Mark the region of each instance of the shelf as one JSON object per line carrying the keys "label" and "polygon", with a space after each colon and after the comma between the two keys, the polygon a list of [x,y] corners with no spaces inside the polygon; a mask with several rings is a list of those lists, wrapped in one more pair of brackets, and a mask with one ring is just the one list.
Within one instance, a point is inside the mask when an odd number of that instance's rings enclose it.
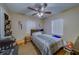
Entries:
{"label": "shelf", "polygon": [[5,12],[4,14],[5,20],[8,20],[9,18],[9,17]]}
{"label": "shelf", "polygon": [[5,26],[10,24],[11,21],[7,21],[9,22],[5,22]]}
{"label": "shelf", "polygon": [[10,28],[6,28],[5,31],[12,29]]}
{"label": "shelf", "polygon": [[9,36],[13,33],[11,32],[7,33],[6,32],[5,36]]}
{"label": "shelf", "polygon": [[11,26],[6,28],[5,27],[5,32],[7,30],[11,30]]}
{"label": "shelf", "polygon": [[4,30],[5,32],[5,36],[9,36],[12,35],[11,26],[11,20],[10,22],[9,17],[6,13],[5,15],[4,13],[5,19],[4,23],[5,21],[4,25],[5,23],[4,27],[5,26]]}

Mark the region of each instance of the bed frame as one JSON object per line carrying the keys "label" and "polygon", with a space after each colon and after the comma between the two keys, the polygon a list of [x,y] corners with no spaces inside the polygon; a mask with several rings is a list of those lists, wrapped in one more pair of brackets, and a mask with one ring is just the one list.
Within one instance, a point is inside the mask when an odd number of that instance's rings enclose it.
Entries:
{"label": "bed frame", "polygon": [[32,37],[32,33],[37,32],[43,31],[42,32],[45,30],[41,29],[31,29],[31,35]]}

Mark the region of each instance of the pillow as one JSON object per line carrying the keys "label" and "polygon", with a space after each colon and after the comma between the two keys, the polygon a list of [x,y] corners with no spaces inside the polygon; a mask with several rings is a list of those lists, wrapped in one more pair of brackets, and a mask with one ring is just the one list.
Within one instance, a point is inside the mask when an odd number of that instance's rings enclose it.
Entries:
{"label": "pillow", "polygon": [[53,35],[53,37],[60,38],[62,37],[58,35]]}
{"label": "pillow", "polygon": [[42,32],[34,32],[33,35],[38,35],[42,34]]}

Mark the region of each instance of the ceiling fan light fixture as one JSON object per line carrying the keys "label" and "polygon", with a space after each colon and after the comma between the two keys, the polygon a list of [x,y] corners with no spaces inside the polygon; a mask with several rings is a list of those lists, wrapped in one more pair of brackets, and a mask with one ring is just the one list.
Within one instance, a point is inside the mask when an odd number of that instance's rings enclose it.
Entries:
{"label": "ceiling fan light fixture", "polygon": [[44,7],[43,8],[42,6],[41,11],[44,11]]}
{"label": "ceiling fan light fixture", "polygon": [[32,13],[33,17],[35,15],[39,17],[40,18],[44,17],[52,13],[50,12],[52,11],[45,11],[46,7],[47,7],[47,3],[43,3],[43,4],[38,3],[34,5],[36,6],[34,8],[30,7],[27,8],[30,9],[36,12],[33,14]]}
{"label": "ceiling fan light fixture", "polygon": [[43,13],[37,13],[38,16],[41,17],[45,14]]}

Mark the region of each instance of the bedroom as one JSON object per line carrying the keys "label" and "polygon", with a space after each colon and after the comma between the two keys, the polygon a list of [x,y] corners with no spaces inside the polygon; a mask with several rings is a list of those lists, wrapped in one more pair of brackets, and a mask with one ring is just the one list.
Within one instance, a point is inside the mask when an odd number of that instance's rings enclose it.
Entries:
{"label": "bedroom", "polygon": [[[66,50],[66,47],[62,46],[66,44],[69,44],[70,43],[70,45],[69,46],[72,46],[73,44],[75,44],[76,40],[78,38],[79,35],[79,27],[78,26],[79,25],[79,20],[78,20],[79,19],[79,4],[71,3],[71,4],[66,3],[65,5],[64,3],[59,3],[58,5],[57,3],[44,3],[44,4],[39,4],[37,3],[36,5],[35,3],[3,3],[3,4],[0,4],[0,12],[1,13],[0,16],[1,18],[0,18],[1,25],[0,25],[0,38],[3,41],[3,39],[5,39],[4,41],[6,41],[7,38],[9,39],[10,38],[11,39],[13,37],[14,39],[17,39],[15,40],[16,41],[15,44],[17,44],[18,47],[17,49],[18,49],[18,55],[37,55],[40,54],[40,55],[43,54],[43,55],[51,55],[52,54],[53,55],[53,54],[61,54],[62,55],[62,54],[65,55],[65,54],[69,54],[69,55],[72,54],[72,50],[71,50],[67,48]],[[11,25],[10,26],[11,26],[11,29],[8,29],[12,31],[12,34],[10,34],[9,36],[7,36],[5,38],[4,31],[5,29],[4,29],[5,26],[4,26],[4,21],[3,21],[4,19],[8,19],[9,21],[11,21]],[[53,51],[51,50],[51,48],[49,47],[50,43],[52,44],[52,43],[56,43],[57,44],[54,49],[52,48],[53,49]],[[45,11],[48,11],[48,12],[46,12],[47,14],[43,14],[43,17],[40,17],[40,15],[42,15],[42,13],[44,13]],[[57,42],[56,40],[58,40],[59,39],[62,42],[56,43]],[[42,36],[37,34],[41,34],[42,31],[43,33]],[[54,42],[54,40],[52,38],[57,39],[55,40],[56,42]],[[7,51],[5,52],[5,51],[1,51],[1,53],[4,52],[6,53]],[[3,46],[1,50],[5,49],[3,48],[4,46]],[[36,35],[38,35],[38,37],[36,37]],[[38,32],[38,33],[35,33],[35,32]],[[31,34],[34,34],[31,36]],[[41,9],[43,9],[42,11]],[[6,17],[4,18],[4,16]],[[35,41],[34,39],[36,39]],[[45,41],[44,39],[46,39]],[[36,41],[37,39],[38,41]],[[58,47],[57,45],[59,45]],[[53,45],[52,47],[54,47]],[[63,49],[62,47],[64,47]],[[55,52],[54,50],[56,50]],[[40,37],[40,38],[37,38]],[[77,44],[78,45],[79,43]],[[79,50],[78,48],[77,49]],[[29,8],[29,7],[31,7]],[[38,9],[36,10],[36,9]],[[45,11],[44,10],[45,9]],[[5,14],[7,14],[5,15]],[[34,14],[36,14],[34,15]],[[11,37],[11,36],[13,36]],[[55,36],[53,37],[53,36]],[[42,40],[40,41],[40,40]],[[62,40],[64,40],[62,41]],[[63,41],[65,41],[63,42]],[[72,43],[73,42],[73,44]],[[61,43],[59,44],[59,43]],[[39,47],[37,48],[37,47]],[[15,50],[17,50],[15,49]],[[39,51],[39,50],[41,50]],[[43,8],[44,8],[44,9]],[[5,13],[5,14],[4,14]],[[35,37],[34,36],[35,36]],[[50,40],[50,41],[49,41]],[[32,41],[32,42],[31,42]],[[78,42],[78,41],[77,42]],[[46,42],[47,42],[47,43]],[[1,44],[1,43],[0,43]],[[3,44],[4,45],[4,44]],[[58,48],[59,47],[59,48]],[[6,49],[7,49],[7,48]],[[61,48],[61,49],[60,48]],[[51,52],[52,51],[52,52]],[[65,53],[66,52],[66,53]]]}

